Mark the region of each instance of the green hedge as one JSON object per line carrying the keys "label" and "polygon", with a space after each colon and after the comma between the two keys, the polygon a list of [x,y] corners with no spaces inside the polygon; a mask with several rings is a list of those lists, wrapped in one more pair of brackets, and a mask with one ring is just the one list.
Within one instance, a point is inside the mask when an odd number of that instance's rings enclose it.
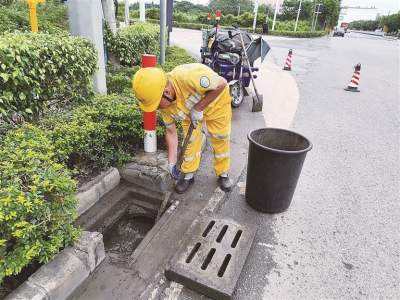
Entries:
{"label": "green hedge", "polygon": [[269,35],[278,36],[296,37],[301,38],[312,38],[321,37],[327,35],[327,32],[323,31],[295,31],[297,32],[291,31],[271,31],[270,30]]}
{"label": "green hedge", "polygon": [[[132,95],[132,80],[133,76],[139,68],[139,66],[130,67],[107,65],[107,88],[110,93],[113,93],[127,95]],[[162,67],[164,71],[169,72],[178,65],[182,64],[193,63],[197,61],[187,53],[184,49],[177,47],[167,47],[166,52],[166,59],[165,63]]]}
{"label": "green hedge", "polygon": [[114,36],[108,31],[105,36],[105,40],[108,51],[112,52],[118,57],[121,64],[125,66],[132,66],[140,64],[141,54],[146,53],[159,54],[159,27],[155,25],[146,23],[136,23],[136,24],[129,26],[118,31],[118,33]]}
{"label": "green hedge", "polygon": [[69,172],[63,165],[55,161],[56,149],[53,143],[48,138],[45,132],[31,125],[25,125],[20,128],[9,132],[0,145],[0,284],[4,277],[20,273],[21,269],[32,261],[46,262],[64,246],[69,244],[77,238],[79,231],[73,227],[72,223],[76,216],[76,208],[77,201],[74,195],[76,190],[76,183],[71,178]]}
{"label": "green hedge", "polygon": [[[308,38],[319,37],[323,36],[327,34],[325,31],[295,31],[276,30],[274,31],[269,31],[268,35],[281,36],[295,37],[304,38]],[[207,28],[207,26],[202,24],[188,23],[180,23],[174,22],[174,27],[190,29],[199,30],[203,28]],[[249,32],[253,32],[253,28],[245,27],[243,27],[239,29]],[[262,32],[262,28],[256,28],[255,34],[256,33],[261,34]],[[227,26],[220,26],[223,28],[231,28],[233,27]]]}
{"label": "green hedge", "polygon": [[37,121],[43,114],[52,109],[59,108],[71,103],[83,100],[89,96],[92,92],[91,78],[96,68],[96,52],[90,43],[80,38],[62,35],[23,33],[0,35],[0,121],[14,125],[27,121]]}
{"label": "green hedge", "polygon": [[69,169],[74,170],[74,177],[80,178],[97,173],[113,165],[118,165],[129,160],[132,156],[135,150],[141,143],[144,133],[142,127],[142,114],[134,98],[120,95],[110,95],[106,96],[97,96],[87,101],[82,105],[76,107],[68,113],[57,113],[42,120],[40,126],[43,129],[48,133],[49,137],[56,149],[55,155],[58,161],[66,164]]}

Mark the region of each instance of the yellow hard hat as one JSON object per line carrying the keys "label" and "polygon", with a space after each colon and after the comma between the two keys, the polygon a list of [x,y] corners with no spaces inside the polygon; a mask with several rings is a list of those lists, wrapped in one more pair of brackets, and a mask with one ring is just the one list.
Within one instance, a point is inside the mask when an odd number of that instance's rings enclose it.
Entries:
{"label": "yellow hard hat", "polygon": [[167,77],[165,73],[162,69],[151,67],[147,68],[142,68],[138,70],[134,76],[133,81],[133,90],[137,99],[138,99],[140,103],[140,107],[143,111],[148,112],[155,111],[158,107],[162,97],[167,81]]}

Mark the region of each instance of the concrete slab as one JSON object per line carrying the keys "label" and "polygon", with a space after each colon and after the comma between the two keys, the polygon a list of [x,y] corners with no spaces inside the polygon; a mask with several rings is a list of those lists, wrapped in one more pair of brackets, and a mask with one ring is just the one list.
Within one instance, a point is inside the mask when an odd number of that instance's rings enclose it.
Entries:
{"label": "concrete slab", "polygon": [[166,152],[162,151],[155,153],[147,153],[141,152],[136,155],[133,162],[127,164],[118,170],[122,178],[131,183],[153,191],[163,193],[169,190],[173,184],[173,181],[167,169],[168,160]]}
{"label": "concrete slab", "polygon": [[214,217],[203,217],[195,220],[193,224],[186,235],[187,241],[180,249],[171,261],[170,265],[166,271],[166,277],[196,291],[214,299],[222,300],[231,298],[242,269],[251,247],[257,229],[254,225],[246,224],[240,224],[232,220]]}

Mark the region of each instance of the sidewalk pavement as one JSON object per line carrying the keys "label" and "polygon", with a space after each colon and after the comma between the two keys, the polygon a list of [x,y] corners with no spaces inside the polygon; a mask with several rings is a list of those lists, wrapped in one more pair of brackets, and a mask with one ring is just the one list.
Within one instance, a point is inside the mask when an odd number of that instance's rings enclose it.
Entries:
{"label": "sidewalk pavement", "polygon": [[[176,283],[167,281],[164,275],[164,270],[170,259],[180,246],[183,236],[195,218],[203,211],[208,208],[217,210],[222,214],[240,221],[244,217],[248,223],[256,222],[260,225],[266,221],[259,214],[248,207],[241,195],[247,161],[248,146],[247,133],[254,129],[265,127],[265,118],[269,126],[284,127],[289,127],[297,107],[298,95],[296,83],[289,73],[284,72],[269,59],[261,66],[257,82],[259,91],[264,94],[264,112],[251,113],[251,103],[246,99],[239,108],[233,110],[231,141],[231,164],[230,177],[235,183],[234,191],[226,195],[223,209],[218,210],[214,201],[216,191],[217,195],[222,192],[217,188],[217,181],[213,171],[211,145],[207,143],[202,159],[200,168],[196,175],[194,185],[183,195],[172,194],[172,199],[180,203],[174,212],[155,235],[138,258],[125,266],[103,263],[88,281],[75,299],[85,300],[95,299],[99,300],[120,299],[204,299],[204,297],[183,287]],[[201,35],[199,30],[189,36],[196,41],[188,41],[185,30],[180,36],[172,35],[171,40],[173,44],[186,48],[191,55],[199,54],[198,49],[201,42]],[[266,279],[247,272],[239,281],[249,287],[254,286],[247,284],[249,280],[255,282],[257,286],[263,286]],[[256,250],[252,249],[249,257],[252,261],[251,265],[261,265],[267,272],[270,268],[262,266],[270,260],[259,262],[252,262],[261,258],[266,257],[266,253],[260,253]],[[241,299],[241,294],[246,294],[246,287],[237,290],[237,299]],[[270,230],[263,226],[258,226],[267,236]],[[258,292],[257,298],[261,297],[261,292],[256,289],[251,289]],[[287,87],[279,91],[278,86]],[[238,179],[241,183],[237,185]]]}
{"label": "sidewalk pavement", "polygon": [[[195,177],[195,184],[183,195],[172,194],[172,200],[181,202],[171,216],[168,221],[154,237],[140,256],[131,266],[123,266],[104,263],[100,266],[82,289],[79,296],[73,299],[95,299],[100,300],[119,299],[161,299],[170,283],[164,278],[164,270],[171,257],[177,250],[185,233],[193,221],[206,206],[214,204],[209,202],[217,186],[217,179],[213,172],[212,157],[212,151],[208,142],[203,156],[200,168]],[[234,110],[233,115],[231,139],[231,167],[230,176],[235,183],[244,169],[247,162],[247,154],[248,148],[247,133],[251,130],[265,126],[262,113],[251,113],[251,103],[245,101],[240,108]]]}

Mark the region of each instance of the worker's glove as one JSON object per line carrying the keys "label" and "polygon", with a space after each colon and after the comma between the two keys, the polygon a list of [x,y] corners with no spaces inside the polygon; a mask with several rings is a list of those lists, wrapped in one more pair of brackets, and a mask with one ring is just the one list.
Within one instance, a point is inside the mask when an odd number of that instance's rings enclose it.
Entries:
{"label": "worker's glove", "polygon": [[195,128],[196,128],[198,124],[202,121],[203,117],[203,111],[198,111],[194,108],[193,107],[190,113],[191,113],[191,121],[194,127]]}
{"label": "worker's glove", "polygon": [[176,164],[170,163],[168,166],[168,170],[170,174],[174,180],[178,180],[180,176],[180,172],[177,167]]}

